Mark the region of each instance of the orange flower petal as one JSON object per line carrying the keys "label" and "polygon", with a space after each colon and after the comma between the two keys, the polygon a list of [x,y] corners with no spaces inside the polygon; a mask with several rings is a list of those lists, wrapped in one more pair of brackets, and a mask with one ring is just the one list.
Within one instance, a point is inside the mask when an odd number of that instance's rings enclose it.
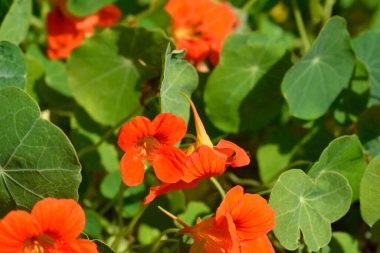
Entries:
{"label": "orange flower petal", "polygon": [[239,253],[249,253],[253,252],[268,253],[275,253],[275,252],[271,243],[267,236],[263,236],[265,237],[261,237],[254,240],[245,241],[241,242],[241,249],[240,247],[241,252]]}
{"label": "orange flower petal", "polygon": [[266,200],[257,194],[243,194],[243,188],[240,186],[236,186],[227,193],[225,198],[217,210],[216,217],[218,219],[228,214],[230,214],[236,226],[239,240],[253,240],[257,238],[265,236],[274,226],[275,222],[275,211],[269,207]]}
{"label": "orange flower petal", "polygon": [[152,123],[155,129],[154,137],[162,144],[167,145],[174,145],[180,141],[185,135],[187,130],[187,126],[185,120],[170,113],[161,113],[155,117]]}
{"label": "orange flower petal", "polygon": [[72,50],[77,47],[81,44],[85,36],[85,32],[77,29],[75,25],[75,22],[69,19],[61,12],[59,8],[56,8],[48,13],[46,23],[47,21],[47,29],[48,51],[48,57],[51,59],[58,59],[67,58]]}
{"label": "orange flower petal", "polygon": [[115,6],[113,5],[109,5],[104,7],[97,13],[98,19],[97,27],[98,26],[103,27],[107,27],[111,26],[117,22],[120,18],[122,14],[121,10]]}
{"label": "orange flower petal", "polygon": [[171,146],[163,146],[157,150],[149,157],[149,161],[153,168],[158,179],[165,183],[174,183],[179,181],[184,174],[186,168],[185,155],[181,150],[175,147]]}
{"label": "orange flower petal", "polygon": [[187,183],[181,180],[181,181],[171,184],[165,183],[158,186],[152,187],[150,189],[149,193],[145,198],[143,202],[144,206],[145,205],[151,202],[157,197],[164,194],[169,192],[174,191],[195,187],[198,184],[199,180],[195,180],[189,183]]}
{"label": "orange flower petal", "polygon": [[23,247],[26,241],[32,237],[42,235],[42,229],[32,215],[24,211],[16,210],[18,211],[12,211],[5,216],[0,222],[0,251],[4,253],[8,253],[23,252]]}
{"label": "orange flower petal", "polygon": [[134,149],[129,149],[123,156],[120,162],[120,168],[122,175],[122,179],[125,184],[129,186],[135,186],[141,184],[144,178],[144,167],[143,158],[140,153],[139,153]]}
{"label": "orange flower petal", "polygon": [[226,168],[225,166],[226,160],[226,156],[219,153],[208,146],[202,145],[194,152],[189,156],[188,156],[186,161],[187,169],[183,178],[181,179],[186,182],[190,182],[197,179],[206,178],[223,174]]}
{"label": "orange flower petal", "polygon": [[152,123],[148,118],[142,116],[138,116],[133,119],[124,125],[120,130],[118,137],[118,144],[122,150],[126,152],[128,149],[133,148],[140,139],[145,136],[153,136],[155,132],[155,129]]}
{"label": "orange flower petal", "polygon": [[98,253],[97,246],[94,242],[86,239],[77,239],[73,241],[64,245],[61,247],[55,250],[54,253]]}
{"label": "orange flower petal", "polygon": [[250,163],[250,159],[246,151],[234,143],[226,140],[221,139],[218,143],[214,148],[219,151],[223,153],[227,153],[226,152],[222,150],[229,150],[227,149],[233,150],[234,154],[233,156],[228,156],[227,163],[228,166],[236,167],[240,167],[248,165]]}
{"label": "orange flower petal", "polygon": [[76,239],[79,236],[83,229],[85,224],[85,215],[80,205],[71,199],[62,199],[46,198],[36,203],[32,210],[31,214],[36,220],[40,225],[42,230],[46,232],[56,240],[63,242],[69,242]]}
{"label": "orange flower petal", "polygon": [[193,113],[196,130],[197,138],[197,145],[206,145],[212,148],[214,146],[213,145],[210,138],[209,137],[202,122],[195,106],[191,99],[190,99],[186,94],[185,97],[188,101],[192,109]]}

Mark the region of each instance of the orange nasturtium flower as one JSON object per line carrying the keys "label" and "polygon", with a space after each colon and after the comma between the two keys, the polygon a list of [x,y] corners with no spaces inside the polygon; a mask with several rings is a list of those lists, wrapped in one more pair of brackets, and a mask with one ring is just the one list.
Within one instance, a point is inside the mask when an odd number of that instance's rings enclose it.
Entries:
{"label": "orange nasturtium flower", "polygon": [[195,65],[209,57],[211,62],[215,66],[218,62],[224,39],[233,32],[233,30],[237,23],[237,18],[231,7],[226,3],[220,3],[210,0],[170,0],[165,7],[166,10],[172,18],[172,27],[177,49],[186,49],[187,51],[186,58],[195,62]]}
{"label": "orange nasturtium flower", "polygon": [[186,156],[183,151],[173,146],[182,139],[186,133],[187,128],[186,123],[183,119],[170,113],[161,113],[152,121],[145,117],[141,116],[136,117],[121,128],[118,138],[118,144],[125,153],[120,162],[120,167],[122,174],[122,178],[125,184],[129,186],[134,186],[140,184],[144,178],[144,160],[148,161],[152,166],[158,179],[166,183],[173,183],[178,182],[183,175],[186,168],[185,161]]}
{"label": "orange nasturtium flower", "polygon": [[186,156],[186,169],[180,181],[174,183],[165,183],[151,188],[143,203],[147,204],[154,200],[158,196],[172,191],[195,187],[198,183],[200,179],[216,176],[223,174],[228,166],[235,167],[242,167],[248,165],[250,161],[250,159],[246,152],[240,147],[234,143],[226,140],[220,140],[216,146],[213,145],[208,135],[192,101],[187,97],[193,111],[197,135],[195,143],[193,144],[185,150]]}
{"label": "orange nasturtium flower", "polygon": [[244,189],[240,186],[236,186],[227,192],[226,196],[219,207],[216,212],[216,216],[203,221],[198,220],[197,224],[193,226],[189,226],[175,216],[165,212],[174,219],[178,221],[185,228],[180,231],[180,234],[187,234],[195,239],[190,252],[211,253],[273,253],[275,252],[271,243],[267,236],[268,232],[273,229],[275,222],[275,211],[271,209],[264,198],[256,194],[244,194]]}
{"label": "orange nasturtium flower", "polygon": [[77,17],[69,13],[68,9],[66,7],[67,0],[52,0],[54,7],[47,15],[47,35],[48,47],[47,54],[50,59],[63,59],[69,57],[71,51],[80,45],[84,39],[86,35],[90,35],[94,33],[94,26],[105,27],[111,26],[118,21],[121,15],[121,11],[115,6],[109,5],[101,9],[97,13],[84,17]]}
{"label": "orange nasturtium flower", "polygon": [[83,210],[80,205],[71,199],[62,199],[46,198],[36,203],[30,213],[20,210],[9,212],[0,222],[0,252],[5,253],[98,253],[97,247],[95,243],[86,239],[77,239],[84,227],[85,223],[85,215]]}

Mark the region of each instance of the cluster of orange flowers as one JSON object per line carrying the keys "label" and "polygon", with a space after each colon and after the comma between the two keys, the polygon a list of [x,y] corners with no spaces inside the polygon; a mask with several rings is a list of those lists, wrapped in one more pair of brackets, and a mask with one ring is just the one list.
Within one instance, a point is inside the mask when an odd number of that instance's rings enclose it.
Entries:
{"label": "cluster of orange flowers", "polygon": [[[209,58],[211,63],[215,65],[218,63],[221,50],[224,39],[231,33],[237,24],[237,18],[231,7],[225,3],[217,3],[211,0],[170,0],[165,7],[166,12],[172,17],[172,29],[177,49],[187,49],[186,58],[197,64]],[[122,13],[116,6],[112,5],[107,6],[101,9],[96,13],[85,17],[77,17],[70,13],[66,7],[67,0],[51,0],[54,7],[49,13],[47,17],[47,23],[48,57],[52,59],[63,59],[69,57],[72,50],[79,46],[87,35],[93,35],[95,26],[103,27],[109,27],[116,23],[120,18]]]}
{"label": "cluster of orange flowers", "polygon": [[47,19],[47,32],[48,48],[47,52],[50,59],[63,59],[68,57],[73,49],[81,45],[82,41],[85,39],[86,35],[93,35],[95,26],[104,27],[102,28],[111,26],[118,21],[122,13],[118,8],[112,5],[107,6],[101,9],[97,13],[84,17],[78,17],[71,14],[66,7],[67,0],[52,0],[54,7],[48,14]]}
{"label": "cluster of orange flowers", "polygon": [[[227,167],[241,167],[249,164],[250,158],[241,147],[227,140],[221,140],[214,146],[206,132],[203,124],[192,101],[188,99],[193,111],[197,134],[195,142],[183,150],[174,146],[186,135],[186,125],[184,120],[169,113],[159,114],[153,121],[141,116],[135,118],[121,128],[118,139],[118,143],[125,153],[120,162],[120,167],[124,183],[130,186],[134,186],[143,182],[145,168],[144,160],[150,163],[158,179],[163,182],[160,186],[151,187],[149,195],[144,199],[144,204],[150,203],[158,196],[168,192],[188,188],[195,187],[201,179],[220,175],[224,173]],[[185,227],[181,232],[189,235],[195,239],[191,252],[213,253],[224,252],[229,253],[268,252],[274,252],[272,245],[266,235],[274,226],[274,212],[268,205],[265,199],[258,195],[252,194],[244,194],[242,186],[237,186],[229,191],[217,211],[215,217],[202,221],[192,227],[185,224],[176,217],[170,214],[173,218],[177,220]]]}
{"label": "cluster of orange flowers", "polygon": [[[169,113],[161,113],[152,121],[142,116],[136,117],[121,128],[118,139],[118,144],[125,153],[120,162],[120,166],[123,182],[130,187],[142,184],[146,167],[144,161],[148,161],[162,184],[151,188],[143,203],[148,204],[157,197],[168,192],[194,187],[203,179],[223,174],[227,167],[240,167],[248,165],[250,161],[249,157],[243,149],[234,143],[226,140],[220,140],[215,146],[211,141],[192,101],[188,98],[193,111],[197,134],[195,142],[185,149],[181,149],[175,146],[186,134],[187,128],[185,121],[181,118]],[[36,203],[30,213],[19,210],[8,213],[0,222],[0,252],[9,253],[19,252],[24,253],[70,253],[98,253],[96,244],[90,240],[78,238],[84,227],[85,219],[84,211],[74,200],[47,198]],[[199,220],[195,226],[189,226],[170,213],[166,213],[185,227],[179,233],[187,234],[195,239],[190,252],[213,253],[246,253],[250,252],[273,253],[273,248],[266,234],[274,227],[274,212],[260,195],[246,194],[241,186],[236,186],[229,191],[217,210],[215,216],[206,220]],[[186,57],[196,64],[208,58],[213,65],[217,64],[224,40],[233,30],[237,23],[236,15],[228,4],[214,2],[210,0],[169,0],[165,8],[172,18],[172,27],[177,49],[187,49]],[[67,0],[52,0],[54,7],[47,17],[48,55],[51,59],[67,58],[72,50],[80,45],[86,36],[93,34],[95,26],[106,27],[113,25],[120,19],[122,13],[117,7],[110,5],[100,9],[97,13],[84,17],[77,17],[71,14],[66,7]]]}

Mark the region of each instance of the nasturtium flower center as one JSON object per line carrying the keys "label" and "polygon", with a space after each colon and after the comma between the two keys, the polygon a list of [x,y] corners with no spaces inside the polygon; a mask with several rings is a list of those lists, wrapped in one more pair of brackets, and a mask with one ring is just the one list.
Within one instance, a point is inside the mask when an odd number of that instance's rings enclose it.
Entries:
{"label": "nasturtium flower center", "polygon": [[161,144],[160,143],[155,137],[149,136],[144,136],[136,143],[135,148],[137,149],[141,149],[141,153],[145,156],[149,156],[150,155],[158,149],[159,149]]}
{"label": "nasturtium flower center", "polygon": [[47,235],[42,235],[44,236],[34,237],[33,237],[25,242],[24,247],[23,253],[47,253],[51,252],[49,250],[54,243],[54,241]]}
{"label": "nasturtium flower center", "polygon": [[175,31],[175,37],[178,39],[180,39],[195,40],[202,36],[202,32],[200,31],[199,30],[198,26],[187,26],[189,27],[184,27],[180,28]]}

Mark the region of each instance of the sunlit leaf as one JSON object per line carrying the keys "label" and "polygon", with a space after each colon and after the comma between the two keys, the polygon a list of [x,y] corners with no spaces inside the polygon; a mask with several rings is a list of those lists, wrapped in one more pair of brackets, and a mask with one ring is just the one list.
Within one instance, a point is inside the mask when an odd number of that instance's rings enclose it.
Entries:
{"label": "sunlit leaf", "polygon": [[152,227],[144,223],[143,223],[138,227],[137,236],[137,237],[139,241],[142,245],[147,245],[155,242],[159,237],[161,233],[159,229]]}
{"label": "sunlit leaf", "polygon": [[0,44],[0,88],[11,86],[15,86],[20,88],[24,88],[26,83],[25,76],[26,78],[27,67],[24,56],[21,50],[16,46],[9,42],[3,41]]}
{"label": "sunlit leaf", "polygon": [[341,218],[349,210],[352,196],[352,191],[346,179],[336,172],[327,172],[320,174],[317,178],[313,179],[305,174],[302,170],[289,170],[281,175],[273,188],[270,198],[269,204],[276,212],[276,225],[274,229],[274,233],[284,247],[289,250],[294,250],[299,247],[302,233],[303,241],[310,250],[317,251],[328,244],[331,239],[332,233],[331,224]]}
{"label": "sunlit leaf", "polygon": [[380,218],[380,190],[379,186],[380,182],[380,156],[378,156],[370,162],[366,171],[363,176],[360,187],[360,198],[361,210],[362,216],[366,223],[371,226],[375,224]]}
{"label": "sunlit leaf", "polygon": [[183,59],[185,51],[171,51],[169,44],[165,54],[163,72],[161,78],[160,96],[161,106],[161,112],[170,112],[188,121],[190,114],[190,106],[188,102],[181,93],[183,93],[191,97],[191,95],[198,85],[198,76],[194,67],[188,62]]}
{"label": "sunlit leaf", "polygon": [[316,162],[310,170],[308,174],[314,178],[328,171],[334,171],[339,173],[346,177],[347,181],[348,180],[353,191],[353,201],[357,200],[359,196],[360,181],[364,172],[366,168],[366,164],[361,144],[356,134],[351,136],[343,136],[336,139],[332,141],[329,145],[322,153],[318,162]]}
{"label": "sunlit leaf", "polygon": [[348,88],[350,78],[354,68],[355,60],[351,47],[350,37],[347,30],[345,21],[342,18],[334,17],[325,25],[314,44],[301,60],[288,71],[282,83],[282,91],[288,103],[291,114],[299,118],[308,120],[318,118],[326,113],[333,102],[343,89]]}
{"label": "sunlit leaf", "polygon": [[25,38],[27,34],[32,16],[32,0],[14,0],[5,18],[1,24],[0,29],[0,41],[5,40],[13,43],[17,45],[21,43]]}
{"label": "sunlit leaf", "polygon": [[118,55],[115,41],[110,39],[110,34],[105,34],[104,36],[100,35],[95,36],[85,41],[80,48],[72,52],[71,56],[68,62],[69,84],[74,97],[79,104],[82,105],[89,115],[95,120],[105,125],[114,125],[130,113],[135,110],[139,103],[138,99],[140,93],[137,88],[137,84],[140,76],[132,61],[123,57]]}
{"label": "sunlit leaf", "polygon": [[2,141],[0,156],[0,202],[2,203],[0,207],[0,216],[12,209],[20,208],[23,209],[30,209],[37,201],[46,197],[69,198],[78,199],[78,188],[81,180],[80,169],[80,165],[74,150],[70,142],[60,129],[49,122],[40,118],[40,112],[37,104],[25,93],[17,88],[9,87],[0,90],[0,137]]}
{"label": "sunlit leaf", "polygon": [[[282,99],[278,86],[285,71],[281,66],[275,66],[285,54],[285,47],[283,43],[272,40],[266,36],[255,33],[253,34],[236,34],[228,37],[224,44],[220,62],[209,77],[205,90],[204,97],[206,105],[206,111],[210,119],[216,127],[226,132],[237,132],[240,127],[244,127],[245,123],[250,124],[256,124],[263,119],[255,114],[259,114],[267,121],[268,116],[273,117],[280,111]],[[240,116],[240,110],[244,110],[244,112],[250,112],[250,120],[243,123],[244,118]],[[249,94],[251,98],[242,105],[243,101]],[[257,103],[259,100],[261,104],[254,105],[250,104],[250,100]],[[277,68],[276,74],[271,74],[272,68]],[[263,110],[258,113],[254,110]],[[260,86],[255,90],[255,86]]]}

